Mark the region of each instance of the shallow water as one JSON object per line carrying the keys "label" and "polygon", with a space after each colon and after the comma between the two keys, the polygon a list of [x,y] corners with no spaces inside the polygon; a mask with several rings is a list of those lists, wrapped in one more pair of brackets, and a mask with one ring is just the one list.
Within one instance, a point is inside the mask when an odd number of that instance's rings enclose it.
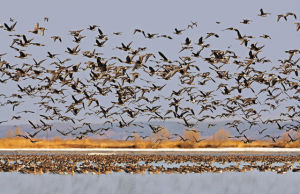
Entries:
{"label": "shallow water", "polygon": [[32,194],[39,193],[47,193],[51,194],[56,193],[72,193],[76,194],[89,193],[128,193],[132,194],[137,193],[199,193],[218,193],[227,194],[237,193],[241,194],[266,193],[280,194],[285,193],[299,193],[300,187],[299,180],[300,176],[299,173],[288,172],[288,173],[281,175],[271,172],[258,172],[254,171],[245,173],[229,172],[218,174],[214,173],[192,174],[144,174],[146,175],[134,174],[116,173],[104,175],[78,174],[72,175],[56,175],[50,174],[36,175],[13,173],[0,173],[0,181],[1,193],[21,194],[28,193]]}

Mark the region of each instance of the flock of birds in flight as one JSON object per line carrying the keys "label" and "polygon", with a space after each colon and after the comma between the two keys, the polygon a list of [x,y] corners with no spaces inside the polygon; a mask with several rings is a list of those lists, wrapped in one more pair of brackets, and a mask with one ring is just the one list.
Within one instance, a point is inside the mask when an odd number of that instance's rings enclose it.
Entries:
{"label": "flock of birds in flight", "polygon": [[[48,29],[39,23],[26,33],[14,34],[19,25],[11,17],[10,21],[0,26],[12,39],[10,46],[13,52],[19,53],[15,56],[19,62],[13,65],[7,58],[7,53],[0,54],[1,86],[10,85],[12,93],[8,95],[4,90],[0,95],[0,106],[5,107],[11,107],[15,113],[10,120],[19,120],[28,115],[38,114],[40,118],[36,121],[25,119],[36,132],[19,135],[33,142],[38,133],[53,130],[51,122],[60,122],[73,123],[71,128],[66,130],[55,129],[63,136],[71,135],[79,139],[91,134],[98,135],[103,135],[112,128],[129,128],[133,126],[149,130],[154,134],[159,133],[163,127],[150,121],[175,121],[186,130],[191,130],[198,134],[198,123],[207,122],[207,128],[215,126],[215,119],[227,120],[226,127],[235,129],[237,133],[232,138],[238,138],[246,143],[254,141],[245,134],[252,128],[257,127],[257,133],[265,138],[275,142],[281,137],[268,134],[269,127],[264,129],[263,125],[273,125],[283,132],[298,131],[300,127],[300,105],[299,50],[293,49],[285,51],[286,58],[275,62],[261,55],[265,46],[258,42],[255,36],[243,34],[238,28],[228,27],[221,32],[232,31],[241,47],[247,50],[248,55],[244,57],[239,56],[232,50],[210,49],[210,40],[223,37],[220,33],[209,32],[205,35],[198,37],[196,41],[184,36],[185,32],[189,30],[197,29],[199,23],[193,22],[183,29],[175,28],[172,34],[149,33],[141,29],[137,29],[133,31],[134,36],[141,36],[148,40],[157,39],[167,41],[172,41],[184,38],[179,51],[180,56],[173,60],[162,51],[149,52],[147,47],[135,47],[133,42],[122,43],[114,48],[120,54],[110,57],[104,57],[100,50],[107,45],[112,37],[122,37],[122,32],[115,32],[110,35],[106,34],[98,25],[91,25],[86,29],[70,30],[69,34],[76,45],[70,46],[64,45],[64,38],[58,35],[47,35]],[[62,59],[63,55],[50,51],[46,51],[44,59],[38,60],[25,50],[32,47],[46,47],[45,43],[33,41],[37,38],[51,38],[55,44],[64,46],[67,58]],[[81,44],[86,38],[85,32],[95,33],[94,43],[91,50],[82,51]],[[277,22],[287,22],[298,19],[295,13],[278,14]],[[31,106],[38,106],[39,111],[27,110],[22,109],[22,104],[26,103],[30,99],[35,102]],[[103,127],[94,128],[92,123],[85,120],[90,117],[104,121]],[[172,134],[171,138],[178,138],[183,141],[202,141],[198,139],[187,139],[177,133]],[[258,16],[268,18],[270,14],[261,9]],[[280,108],[280,114],[277,118],[267,117]],[[248,19],[243,19],[240,23],[245,26],[253,22]],[[77,62],[71,57],[79,55],[84,62]],[[263,34],[258,37],[264,39],[271,39],[271,35]],[[289,133],[290,141],[297,141],[296,137]],[[300,22],[294,22],[297,32],[300,28]],[[145,122],[137,122],[136,118],[144,118]],[[149,138],[142,132],[137,132],[144,138]],[[44,18],[43,25],[47,24],[49,18]],[[6,123],[8,120],[0,121],[0,125]],[[129,135],[126,139],[135,138]]]}

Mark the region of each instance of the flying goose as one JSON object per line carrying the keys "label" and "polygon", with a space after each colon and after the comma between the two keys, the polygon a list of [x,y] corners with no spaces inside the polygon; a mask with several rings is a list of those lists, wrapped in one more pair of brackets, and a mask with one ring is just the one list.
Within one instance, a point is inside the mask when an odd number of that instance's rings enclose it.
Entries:
{"label": "flying goose", "polygon": [[4,25],[5,29],[3,30],[6,30],[10,32],[15,31],[14,29],[17,23],[16,21],[15,23],[10,26],[8,26],[5,22]]}
{"label": "flying goose", "polygon": [[296,31],[299,31],[300,27],[300,22],[296,22],[293,24],[296,24]]}
{"label": "flying goose", "polygon": [[265,17],[268,15],[271,15],[271,13],[264,12],[262,8],[260,10],[260,14],[258,14],[258,16]]}
{"label": "flying goose", "polygon": [[60,36],[51,36],[51,40],[52,38],[55,43],[57,39],[58,40],[61,42],[62,42],[62,40]]}
{"label": "flying goose", "polygon": [[67,51],[64,52],[66,52],[73,55],[78,55],[80,50],[79,48],[78,50],[79,44],[72,49],[68,47],[67,46]]}

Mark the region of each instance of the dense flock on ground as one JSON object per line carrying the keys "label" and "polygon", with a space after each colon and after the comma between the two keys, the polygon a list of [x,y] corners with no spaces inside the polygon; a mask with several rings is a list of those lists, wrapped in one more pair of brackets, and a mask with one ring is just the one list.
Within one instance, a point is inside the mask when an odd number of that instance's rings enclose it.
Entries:
{"label": "dense flock on ground", "polygon": [[[13,110],[13,115],[0,121],[2,125],[11,120],[22,120],[30,125],[36,132],[19,135],[34,142],[37,135],[50,130],[56,130],[63,136],[71,135],[76,138],[81,139],[90,134],[103,135],[113,128],[123,128],[127,130],[134,126],[154,134],[165,128],[152,122],[176,121],[184,129],[199,133],[198,123],[207,123],[207,130],[220,120],[226,121],[225,127],[236,129],[233,138],[238,138],[247,143],[253,141],[247,134],[254,130],[263,139],[269,139],[275,142],[281,137],[272,135],[270,126],[283,133],[288,132],[289,142],[298,140],[293,132],[300,130],[300,79],[299,50],[294,48],[284,51],[283,58],[271,59],[264,56],[265,43],[272,40],[271,36],[263,33],[257,36],[244,33],[236,27],[224,26],[217,32],[198,33],[197,37],[189,37],[185,34],[191,31],[197,31],[201,24],[193,21],[184,27],[172,30],[167,34],[148,32],[138,28],[130,32],[136,41],[124,39],[122,32],[107,33],[99,25],[91,25],[73,30],[68,30],[68,35],[48,33],[47,25],[52,19],[44,18],[26,31],[18,31],[19,22],[12,18],[0,26],[0,36],[6,36],[10,43],[9,52],[0,54],[0,101],[1,109]],[[268,17],[274,17],[274,23],[286,22],[295,26],[295,32],[300,29],[296,14],[289,12],[275,16],[261,9],[254,17],[258,20]],[[238,43],[238,50],[233,50],[229,44],[224,48],[217,48],[218,42],[222,42],[224,35],[232,34],[232,43]],[[66,130],[53,129],[52,123],[61,122],[71,124]],[[166,50],[160,50],[159,45],[169,45],[171,50],[178,47],[176,55],[168,55]],[[166,138],[198,142],[202,139],[187,139],[176,133]],[[252,19],[241,19],[240,25],[252,25]],[[149,137],[142,132],[137,132],[144,139]],[[103,123],[102,127],[94,127],[93,123]],[[147,46],[139,45],[147,40]],[[129,134],[128,140],[136,138]],[[223,25],[218,21],[216,25]],[[155,42],[152,47],[150,42]]]}
{"label": "dense flock on ground", "polygon": [[299,156],[274,156],[270,155],[266,156],[258,155],[259,156],[245,155],[228,155],[224,156],[216,155],[212,156],[208,155],[157,155],[153,154],[143,155],[144,154],[136,155],[125,154],[123,155],[78,155],[74,154],[48,155],[33,155],[29,154],[25,155],[5,155],[0,155],[0,172],[18,172],[24,174],[41,174],[45,173],[56,174],[85,174],[90,173],[99,175],[100,174],[118,173],[123,172],[123,173],[146,174],[144,173],[154,174],[167,173],[165,174],[176,173],[180,173],[184,174],[191,173],[203,173],[207,172],[211,173],[234,172],[244,172],[256,170],[262,172],[268,171],[283,174],[289,172],[300,172],[299,161]]}

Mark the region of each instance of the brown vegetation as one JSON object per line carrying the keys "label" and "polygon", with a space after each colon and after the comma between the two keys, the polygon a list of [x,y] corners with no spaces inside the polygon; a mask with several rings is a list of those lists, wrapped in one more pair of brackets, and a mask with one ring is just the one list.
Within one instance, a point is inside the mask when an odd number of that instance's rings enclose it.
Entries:
{"label": "brown vegetation", "polygon": [[184,142],[179,140],[162,140],[158,142],[147,140],[127,140],[129,141],[121,140],[99,139],[86,138],[82,140],[72,139],[64,139],[56,138],[48,140],[44,139],[38,139],[38,142],[32,144],[30,141],[23,138],[15,137],[17,138],[0,138],[0,148],[210,148],[214,147],[218,148],[225,147],[300,147],[300,141],[293,142],[279,141],[275,143],[268,141],[262,141],[260,140],[245,144],[243,141],[230,139],[218,140],[213,139],[200,141],[201,142],[187,141]]}
{"label": "brown vegetation", "polygon": [[[300,140],[289,142],[288,133],[284,133],[281,138],[274,142],[270,140],[256,140],[250,143],[246,143],[238,139],[234,139],[230,138],[230,132],[224,129],[221,129],[211,136],[202,140],[201,137],[200,132],[195,130],[185,130],[182,136],[182,138],[186,140],[184,141],[179,138],[175,139],[171,139],[171,133],[165,128],[154,134],[148,137],[143,139],[136,133],[131,134],[132,138],[128,140],[99,139],[95,138],[73,139],[61,139],[59,136],[51,139],[34,139],[35,143],[33,143],[29,140],[21,137],[15,137],[23,133],[18,127],[14,131],[10,130],[8,133],[6,138],[0,138],[0,148],[215,148],[236,147],[240,148],[245,147],[271,147],[294,148],[300,148]],[[294,133],[295,138],[299,138],[299,133]]]}

